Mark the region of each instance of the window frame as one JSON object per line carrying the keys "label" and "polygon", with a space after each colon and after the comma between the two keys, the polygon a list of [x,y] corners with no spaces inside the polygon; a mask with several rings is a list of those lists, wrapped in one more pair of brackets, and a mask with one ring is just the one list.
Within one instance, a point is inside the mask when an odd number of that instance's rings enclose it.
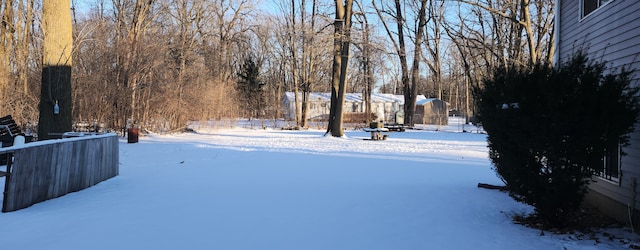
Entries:
{"label": "window frame", "polygon": [[[602,7],[614,1],[615,0],[580,0],[579,3],[579,14],[580,20],[582,20],[586,18],[595,12],[596,12]],[[585,13],[585,2],[587,1],[591,1],[595,2],[595,8],[591,11],[589,13]]]}
{"label": "window frame", "polygon": [[[616,143],[615,146],[608,147],[608,149],[614,148],[610,150],[603,155],[602,160],[602,169],[595,170],[595,175],[600,179],[619,185],[620,185],[621,175],[622,175],[621,170],[622,161],[621,163],[622,153],[622,147],[620,143]],[[610,156],[614,158],[613,160],[609,160]],[[615,173],[615,176],[612,174]]]}

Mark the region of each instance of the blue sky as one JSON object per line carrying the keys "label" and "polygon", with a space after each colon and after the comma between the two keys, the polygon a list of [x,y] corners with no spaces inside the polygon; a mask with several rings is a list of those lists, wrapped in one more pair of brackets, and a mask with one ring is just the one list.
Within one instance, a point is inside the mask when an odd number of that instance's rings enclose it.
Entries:
{"label": "blue sky", "polygon": [[[72,0],[72,6],[75,7],[78,12],[83,12],[89,10],[91,7],[97,0]],[[109,2],[108,0],[107,2]]]}

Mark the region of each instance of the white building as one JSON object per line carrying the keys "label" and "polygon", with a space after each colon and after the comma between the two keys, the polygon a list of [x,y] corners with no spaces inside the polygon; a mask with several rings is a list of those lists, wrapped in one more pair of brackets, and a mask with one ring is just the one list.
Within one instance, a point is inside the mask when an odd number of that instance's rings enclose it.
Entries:
{"label": "white building", "polygon": [[[371,107],[372,111],[378,118],[375,120],[391,123],[404,123],[401,121],[396,121],[396,115],[402,115],[404,106],[404,96],[391,94],[372,94],[371,99]],[[330,111],[330,103],[331,93],[311,92],[309,99],[309,118],[318,120],[327,119]],[[345,98],[344,109],[344,114],[364,114],[366,105],[362,93],[347,93]],[[293,92],[286,92],[284,98],[283,102],[285,109],[285,118],[291,120],[295,120],[295,101]],[[426,99],[424,95],[417,95],[417,103]],[[298,102],[301,106],[302,102],[301,93],[298,93]]]}

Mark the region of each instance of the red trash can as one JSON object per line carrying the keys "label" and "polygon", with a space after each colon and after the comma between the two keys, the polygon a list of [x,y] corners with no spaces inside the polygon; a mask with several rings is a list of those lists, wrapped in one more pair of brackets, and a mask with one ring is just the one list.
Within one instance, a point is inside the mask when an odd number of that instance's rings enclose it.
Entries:
{"label": "red trash can", "polygon": [[138,142],[139,132],[137,128],[129,128],[127,131],[128,139],[128,143],[136,143]]}

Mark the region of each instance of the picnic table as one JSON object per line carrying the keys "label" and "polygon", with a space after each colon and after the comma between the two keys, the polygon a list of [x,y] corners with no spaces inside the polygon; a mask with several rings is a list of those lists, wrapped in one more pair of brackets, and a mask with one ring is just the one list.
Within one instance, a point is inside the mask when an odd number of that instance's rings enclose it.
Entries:
{"label": "picnic table", "polygon": [[369,140],[387,140],[385,139],[389,136],[386,134],[382,134],[382,132],[387,132],[390,130],[387,128],[364,128],[363,130],[371,133],[371,139]]}

